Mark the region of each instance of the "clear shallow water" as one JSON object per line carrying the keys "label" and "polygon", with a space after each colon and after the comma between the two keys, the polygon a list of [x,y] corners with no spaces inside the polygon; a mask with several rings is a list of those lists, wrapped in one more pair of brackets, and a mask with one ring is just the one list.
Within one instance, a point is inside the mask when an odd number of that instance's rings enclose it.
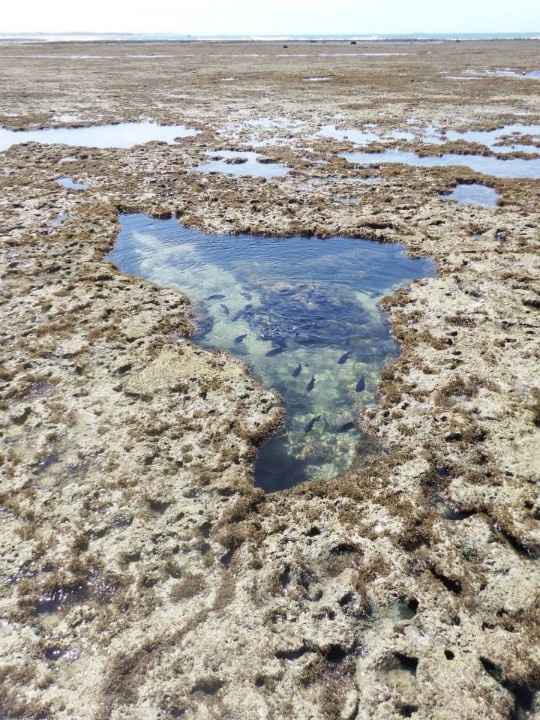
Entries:
{"label": "clear shallow water", "polygon": [[238,177],[242,176],[261,177],[267,178],[282,177],[289,173],[289,168],[279,163],[274,162],[255,152],[239,151],[218,151],[214,152],[208,152],[209,160],[196,167],[197,171],[205,173],[220,173]]}
{"label": "clear shallow water", "polygon": [[496,177],[513,178],[526,178],[533,179],[540,178],[540,159],[527,160],[523,159],[500,159],[488,156],[474,155],[446,154],[439,156],[430,156],[422,157],[414,152],[395,150],[390,150],[380,153],[359,152],[341,153],[340,156],[346,158],[350,163],[362,165],[397,164],[402,164],[420,167],[465,166],[479,173]]}
{"label": "clear shallow water", "polygon": [[469,184],[463,183],[457,185],[452,192],[442,194],[443,199],[448,200],[455,201],[461,204],[468,204],[477,205],[485,207],[496,207],[498,198],[498,194],[494,189],[478,183],[471,183]]}
{"label": "clear shallow water", "polygon": [[80,147],[107,148],[128,148],[151,141],[160,141],[172,143],[178,138],[191,137],[197,135],[198,131],[181,125],[163,126],[150,122],[140,122],[136,123],[125,123],[75,128],[48,128],[39,130],[23,131],[16,131],[0,127],[0,152],[4,151],[13,145],[31,142],[46,144],[59,144]]}
{"label": "clear shallow water", "polygon": [[400,284],[435,273],[431,261],[408,258],[401,247],[339,237],[330,239],[208,235],[179,225],[176,220],[155,220],[143,215],[121,216],[121,232],[108,259],[123,271],[184,292],[192,299],[198,320],[197,342],[204,346],[227,351],[243,359],[262,382],[280,392],[288,415],[283,429],[259,449],[255,471],[256,484],[268,491],[286,488],[308,479],[331,477],[350,466],[363,439],[354,424],[362,407],[373,401],[381,366],[398,353],[386,320],[376,306],[379,298]]}

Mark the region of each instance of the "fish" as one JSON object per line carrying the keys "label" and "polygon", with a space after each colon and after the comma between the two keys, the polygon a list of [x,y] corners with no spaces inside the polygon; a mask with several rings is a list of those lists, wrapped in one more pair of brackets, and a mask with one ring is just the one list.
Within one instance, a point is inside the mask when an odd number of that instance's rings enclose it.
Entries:
{"label": "fish", "polygon": [[252,295],[248,292],[246,291],[242,291],[241,294],[244,297],[249,300],[253,299],[252,298]]}
{"label": "fish", "polygon": [[244,310],[241,310],[232,317],[232,321],[234,322],[241,318],[243,316],[244,312]]}
{"label": "fish", "polygon": [[365,380],[363,376],[361,376],[356,385],[356,392],[363,392],[365,389]]}
{"label": "fish", "polygon": [[351,353],[350,351],[346,351],[338,360],[338,364],[342,365],[345,364],[351,355]]}
{"label": "fish", "polygon": [[354,429],[355,426],[353,422],[347,422],[338,428],[338,433],[344,433]]}
{"label": "fish", "polygon": [[302,365],[300,362],[292,372],[292,376],[296,378],[297,377],[299,376],[302,370]]}
{"label": "fish", "polygon": [[305,433],[309,433],[313,428],[316,422],[317,423],[321,418],[321,416],[317,416],[313,418],[312,418],[305,427],[304,429]]}
{"label": "fish", "polygon": [[273,357],[283,352],[284,352],[285,348],[281,346],[279,347],[273,348],[273,349],[266,353],[266,357]]}
{"label": "fish", "polygon": [[223,311],[225,314],[225,315],[229,316],[230,314],[229,308],[224,304],[222,303],[220,306]]}
{"label": "fish", "polygon": [[237,336],[234,341],[237,344],[241,343],[244,341],[247,336],[247,334],[244,334]]}
{"label": "fish", "polygon": [[307,392],[311,392],[313,389],[315,385],[315,380],[316,380],[315,376],[312,376],[312,377],[307,386],[306,385],[306,390]]}
{"label": "fish", "polygon": [[208,301],[213,300],[220,300],[225,299],[226,296],[222,294],[214,294],[212,295],[211,295],[206,298]]}

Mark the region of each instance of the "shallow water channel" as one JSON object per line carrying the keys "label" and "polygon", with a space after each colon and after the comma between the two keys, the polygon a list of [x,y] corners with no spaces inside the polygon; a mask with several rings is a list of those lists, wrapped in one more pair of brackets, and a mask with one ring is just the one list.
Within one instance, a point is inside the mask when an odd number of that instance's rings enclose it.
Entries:
{"label": "shallow water channel", "polygon": [[377,306],[377,301],[396,286],[435,273],[432,261],[408,257],[401,246],[340,237],[322,239],[311,237],[276,238],[256,236],[209,235],[179,225],[176,220],[156,220],[144,215],[122,215],[121,232],[108,259],[123,271],[184,292],[192,299],[199,326],[194,340],[204,347],[223,349],[242,359],[265,385],[281,393],[287,414],[283,428],[259,449],[255,469],[255,483],[269,492],[289,487],[305,480],[329,478],[350,466],[365,439],[355,425],[361,408],[373,401],[380,368],[398,352],[386,319]]}

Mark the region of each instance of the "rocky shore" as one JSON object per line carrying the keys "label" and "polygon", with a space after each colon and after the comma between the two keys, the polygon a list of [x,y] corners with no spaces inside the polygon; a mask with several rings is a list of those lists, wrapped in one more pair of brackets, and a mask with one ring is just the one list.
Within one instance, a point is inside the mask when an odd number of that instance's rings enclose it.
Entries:
{"label": "rocky shore", "polygon": [[[154,143],[123,150],[17,144],[0,155],[0,403],[0,717],[11,720],[176,718],[266,720],[513,719],[540,718],[540,378],[540,181],[485,178],[465,168],[355,167],[337,155],[353,145],[316,136],[328,122],[356,128],[371,121],[391,131],[412,125],[491,129],[511,122],[540,123],[540,85],[532,80],[492,76],[459,81],[446,77],[501,68],[538,69],[535,42],[420,44],[372,45],[186,44],[179,45],[69,44],[0,47],[0,126],[24,129],[145,119],[185,125],[201,132],[176,144]],[[252,486],[255,447],[281,422],[280,397],[257,383],[236,359],[195,346],[189,298],[122,274],[104,260],[118,233],[118,214],[127,211],[170,217],[203,230],[235,233],[345,235],[403,244],[410,253],[435,259],[438,277],[419,281],[384,299],[402,355],[382,372],[378,402],[361,421],[372,437],[347,475],[267,496]],[[207,150],[253,149],[290,167],[288,176],[274,180],[195,173]],[[486,182],[501,195],[496,209],[458,205],[440,197],[459,182]],[[56,182],[64,174],[88,184],[84,192],[66,189]],[[441,152],[477,152],[463,141],[442,146]],[[304,82],[313,76],[330,76],[326,82]],[[419,138],[410,149],[426,149]]]}

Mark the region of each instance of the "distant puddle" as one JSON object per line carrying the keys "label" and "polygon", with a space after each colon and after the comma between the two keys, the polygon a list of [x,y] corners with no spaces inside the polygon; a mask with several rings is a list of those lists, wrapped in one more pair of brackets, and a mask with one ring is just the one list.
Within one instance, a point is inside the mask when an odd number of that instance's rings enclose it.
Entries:
{"label": "distant puddle", "polygon": [[413,141],[415,137],[414,133],[407,131],[395,130],[387,132],[381,131],[375,132],[370,129],[366,130],[348,129],[340,129],[331,125],[323,127],[317,135],[323,138],[334,139],[340,141],[348,141],[355,144],[365,145],[386,140],[396,140]]}
{"label": "distant puddle", "polygon": [[305,82],[312,82],[310,83],[325,82],[330,81],[332,78],[328,76],[316,76],[314,77],[307,77],[303,78],[304,83]]}
{"label": "distant puddle", "polygon": [[316,136],[320,137],[349,142],[359,145],[368,145],[372,143],[399,140],[410,142],[416,140],[428,144],[439,145],[449,142],[464,141],[478,143],[490,148],[495,153],[510,153],[518,151],[539,154],[540,148],[518,142],[521,136],[540,136],[540,125],[514,123],[492,130],[447,131],[433,126],[425,128],[419,128],[416,132],[399,130],[385,131],[375,125],[370,125],[362,130],[347,128],[343,129],[330,125],[324,126]]}
{"label": "distant puddle", "polygon": [[83,191],[88,189],[88,185],[85,183],[76,181],[69,177],[61,177],[56,180],[62,187],[76,191]]}
{"label": "distant puddle", "polygon": [[208,152],[209,160],[196,167],[197,171],[205,173],[220,173],[232,176],[245,176],[271,178],[278,177],[283,177],[289,173],[289,168],[259,154],[254,152],[234,151],[217,151],[215,152]]}
{"label": "distant puddle", "polygon": [[339,237],[330,239],[208,235],[181,226],[174,220],[155,220],[143,215],[121,216],[121,232],[108,259],[125,272],[186,292],[192,299],[198,319],[197,342],[206,347],[222,349],[243,359],[261,381],[281,394],[288,414],[284,428],[259,449],[255,471],[256,484],[268,491],[286,488],[308,479],[330,478],[350,466],[364,438],[354,425],[363,407],[373,401],[381,366],[398,353],[385,318],[378,309],[377,300],[396,286],[435,273],[431,261],[408,258],[400,246]]}
{"label": "distant puddle", "polygon": [[498,198],[498,194],[494,189],[478,183],[471,183],[469,184],[463,183],[457,185],[452,192],[442,194],[443,199],[448,200],[455,201],[461,204],[468,204],[486,207],[496,207]]}
{"label": "distant puddle", "polygon": [[13,145],[31,142],[46,144],[59,144],[80,147],[107,148],[128,148],[151,141],[160,141],[172,143],[178,139],[197,135],[198,131],[181,125],[171,126],[163,126],[150,122],[141,122],[137,123],[125,123],[75,128],[50,128],[28,131],[15,131],[0,127],[0,152],[4,151]]}
{"label": "distant puddle", "polygon": [[500,69],[487,73],[493,75],[500,77],[509,77],[523,79],[540,79],[540,70],[530,71],[526,72],[522,72],[510,69]]}
{"label": "distant puddle", "polygon": [[487,156],[475,155],[445,154],[439,157],[433,156],[422,157],[413,152],[394,150],[389,150],[381,153],[357,152],[343,153],[339,156],[346,158],[350,163],[362,165],[401,164],[422,167],[465,166],[479,173],[496,177],[511,178],[528,178],[533,179],[540,178],[540,159],[511,159],[505,160]]}
{"label": "distant puddle", "polygon": [[485,145],[497,153],[506,153],[518,151],[534,153],[540,153],[540,149],[532,145],[528,145],[516,143],[521,135],[540,136],[540,125],[532,124],[528,125],[519,123],[514,123],[492,130],[447,131],[441,137],[441,141],[445,140],[450,142],[461,141],[473,142]]}

